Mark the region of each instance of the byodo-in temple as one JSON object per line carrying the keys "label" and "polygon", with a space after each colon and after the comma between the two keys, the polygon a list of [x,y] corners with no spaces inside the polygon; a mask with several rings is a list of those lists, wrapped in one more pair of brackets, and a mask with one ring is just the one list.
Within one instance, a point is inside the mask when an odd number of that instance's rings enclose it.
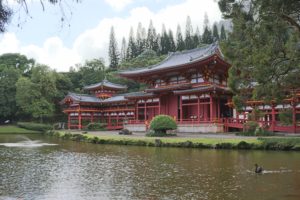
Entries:
{"label": "byodo-in temple", "polygon": [[[133,70],[120,72],[119,75],[123,77],[147,84],[148,88],[143,91],[126,93],[127,86],[112,83],[105,79],[102,82],[87,86],[84,89],[90,94],[80,94],[70,93],[63,99],[64,111],[68,116],[68,129],[81,129],[91,122],[98,122],[107,123],[107,130],[114,130],[126,128],[132,131],[146,131],[152,118],[159,114],[163,114],[171,116],[178,122],[178,132],[211,132],[215,133],[239,129],[243,129],[244,125],[249,119],[249,113],[257,109],[263,113],[256,121],[262,126],[271,131],[289,132],[293,133],[300,132],[300,126],[297,122],[300,112],[300,92],[294,94],[293,97],[285,99],[284,103],[278,105],[274,103],[266,104],[262,101],[249,101],[243,111],[238,113],[231,102],[232,93],[230,91],[227,84],[229,64],[224,58],[218,44],[214,43],[203,47],[181,52],[170,53],[166,59],[155,65]],[[286,110],[291,110],[292,114],[292,123],[287,125],[280,123],[278,114]]]}

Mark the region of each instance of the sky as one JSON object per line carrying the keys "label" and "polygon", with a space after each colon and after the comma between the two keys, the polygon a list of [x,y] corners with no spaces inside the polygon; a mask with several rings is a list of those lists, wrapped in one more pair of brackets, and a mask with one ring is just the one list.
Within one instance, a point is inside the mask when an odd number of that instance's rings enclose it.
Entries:
{"label": "sky", "polygon": [[70,67],[94,58],[103,58],[108,66],[108,46],[110,29],[113,25],[119,49],[121,46],[121,41],[123,37],[128,38],[130,28],[133,27],[135,31],[139,21],[147,29],[151,19],[158,33],[162,31],[162,23],[175,34],[178,23],[184,33],[186,18],[190,16],[194,31],[198,25],[201,33],[203,29],[204,14],[207,13],[210,23],[219,22],[222,18],[216,0],[81,0],[78,4],[71,0],[63,0],[61,4],[57,5],[44,4],[44,10],[39,0],[28,0],[28,14],[26,14],[24,9],[13,0],[6,0],[15,11],[11,21],[5,33],[0,35],[0,54],[7,53],[20,53],[25,55],[29,58],[34,58],[38,63],[45,64],[58,71],[68,71]]}

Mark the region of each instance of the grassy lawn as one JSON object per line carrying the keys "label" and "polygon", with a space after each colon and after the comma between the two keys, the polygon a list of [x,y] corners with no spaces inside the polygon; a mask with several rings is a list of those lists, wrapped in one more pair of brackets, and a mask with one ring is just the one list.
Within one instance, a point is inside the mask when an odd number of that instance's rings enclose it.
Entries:
{"label": "grassy lawn", "polygon": [[0,126],[0,134],[23,134],[34,133],[38,133],[40,132],[25,129],[17,127],[18,126],[10,125],[2,125],[4,126]]}

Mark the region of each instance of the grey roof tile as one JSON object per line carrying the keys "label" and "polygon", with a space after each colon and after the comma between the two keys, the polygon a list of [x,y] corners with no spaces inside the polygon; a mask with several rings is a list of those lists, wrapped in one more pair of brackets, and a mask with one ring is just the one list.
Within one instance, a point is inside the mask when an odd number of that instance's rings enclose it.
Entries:
{"label": "grey roof tile", "polygon": [[164,69],[171,68],[175,66],[180,66],[188,63],[192,63],[201,60],[203,60],[218,52],[220,53],[221,57],[223,57],[223,55],[220,50],[219,47],[218,43],[212,43],[214,44],[206,45],[206,46],[190,50],[179,52],[174,52],[169,55],[166,59],[159,63],[145,68],[142,68],[120,72],[120,75],[122,75],[137,74],[146,72],[159,71],[160,69]]}
{"label": "grey roof tile", "polygon": [[67,96],[71,97],[74,100],[80,102],[98,103],[101,103],[102,101],[102,100],[94,96],[90,95],[82,94],[78,94],[69,92]]}
{"label": "grey roof tile", "polygon": [[127,89],[127,87],[122,85],[110,82],[106,79],[104,79],[104,80],[98,83],[90,85],[84,87],[84,89],[88,90],[100,87],[100,86],[104,86],[109,88],[113,88],[122,90]]}

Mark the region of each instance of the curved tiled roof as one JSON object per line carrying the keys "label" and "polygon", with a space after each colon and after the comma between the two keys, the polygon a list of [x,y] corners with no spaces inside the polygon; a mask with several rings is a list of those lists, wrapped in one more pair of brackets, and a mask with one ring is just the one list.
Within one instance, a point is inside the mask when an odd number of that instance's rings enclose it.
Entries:
{"label": "curved tiled roof", "polygon": [[172,92],[175,94],[183,94],[199,92],[217,91],[231,92],[230,91],[228,87],[223,87],[213,84],[214,85],[202,86],[190,89],[184,90],[176,90]]}
{"label": "curved tiled roof", "polygon": [[151,72],[158,71],[164,69],[172,68],[177,66],[181,66],[187,64],[193,63],[197,61],[203,60],[215,54],[219,54],[223,59],[223,55],[220,50],[219,47],[218,43],[212,43],[214,44],[206,45],[206,46],[190,50],[180,52],[176,52],[170,53],[170,54],[166,59],[159,63],[155,65],[150,66],[146,68],[143,68],[132,70],[120,72],[119,74],[124,76],[129,75],[134,75],[143,73],[147,72]]}
{"label": "curved tiled roof", "polygon": [[82,102],[96,103],[100,103],[104,100],[102,100],[94,96],[90,95],[82,94],[78,94],[69,92],[67,96],[71,98],[75,101]]}
{"label": "curved tiled roof", "polygon": [[110,88],[122,90],[127,89],[127,87],[122,85],[110,82],[106,79],[104,79],[104,80],[98,83],[90,85],[84,87],[85,90],[89,90],[97,88],[102,86]]}
{"label": "curved tiled roof", "polygon": [[123,97],[125,96],[123,95],[119,95],[117,96],[113,96],[109,98],[105,99],[104,99],[102,103],[107,103],[116,102],[125,101],[129,101]]}

